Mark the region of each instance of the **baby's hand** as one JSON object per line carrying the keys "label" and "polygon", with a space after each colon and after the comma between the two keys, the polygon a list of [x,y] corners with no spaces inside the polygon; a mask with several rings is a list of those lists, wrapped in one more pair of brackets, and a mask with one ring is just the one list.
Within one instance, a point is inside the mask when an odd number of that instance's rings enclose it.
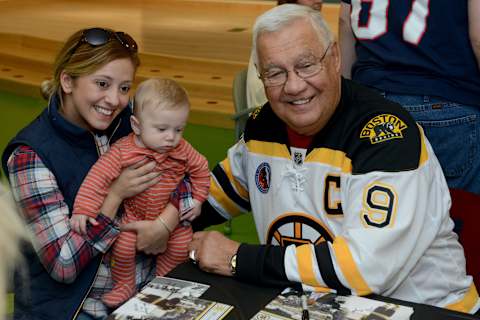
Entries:
{"label": "baby's hand", "polygon": [[193,201],[194,205],[192,209],[182,215],[180,220],[183,221],[187,220],[188,221],[192,221],[200,215],[201,211],[202,203],[195,199],[193,199]]}
{"label": "baby's hand", "polygon": [[85,215],[78,214],[74,214],[70,219],[70,225],[72,230],[77,233],[81,235],[86,235],[87,233],[87,229],[86,225],[88,220],[92,225],[98,225],[97,221],[93,218],[89,217]]}

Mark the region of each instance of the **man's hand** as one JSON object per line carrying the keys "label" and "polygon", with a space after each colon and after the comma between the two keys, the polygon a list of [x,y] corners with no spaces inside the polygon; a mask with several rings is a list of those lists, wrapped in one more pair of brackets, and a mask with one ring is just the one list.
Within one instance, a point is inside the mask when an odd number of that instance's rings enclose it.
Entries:
{"label": "man's hand", "polygon": [[131,231],[136,232],[137,236],[137,240],[136,247],[138,251],[141,251],[147,254],[152,254],[154,255],[165,252],[167,247],[167,243],[169,238],[169,233],[163,225],[158,221],[148,221],[144,220],[144,221],[131,222],[121,226],[121,231]]}
{"label": "man's hand", "polygon": [[194,251],[194,256],[197,263],[202,270],[209,272],[227,276],[232,276],[230,262],[232,256],[236,254],[240,245],[238,242],[229,239],[219,232],[215,231],[209,231],[205,232],[203,231],[194,233],[192,242],[188,246],[190,252]]}

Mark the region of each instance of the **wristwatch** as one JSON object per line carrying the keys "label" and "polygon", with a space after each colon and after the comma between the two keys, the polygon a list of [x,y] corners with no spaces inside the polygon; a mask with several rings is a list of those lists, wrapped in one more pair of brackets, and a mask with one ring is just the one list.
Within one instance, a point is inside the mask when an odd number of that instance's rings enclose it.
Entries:
{"label": "wristwatch", "polygon": [[235,254],[231,257],[230,262],[230,270],[232,275],[235,275],[236,274],[237,260],[237,254]]}

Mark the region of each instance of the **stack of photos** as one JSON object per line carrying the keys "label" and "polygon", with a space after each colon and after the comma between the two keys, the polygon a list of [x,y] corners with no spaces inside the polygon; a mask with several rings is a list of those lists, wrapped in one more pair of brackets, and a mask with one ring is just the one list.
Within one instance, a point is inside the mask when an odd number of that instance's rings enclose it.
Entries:
{"label": "stack of photos", "polygon": [[213,301],[206,300],[198,298],[210,287],[204,284],[165,277],[156,277],[141,290],[142,291],[129,300],[110,315],[106,320],[149,320],[162,319],[191,320],[215,320],[224,318],[232,309],[232,306]]}
{"label": "stack of photos", "polygon": [[[307,308],[310,320],[400,320],[409,319],[413,312],[413,308],[356,296],[342,296],[331,293],[307,293]],[[303,311],[301,299],[301,293],[292,289],[288,288],[273,300],[252,318],[252,320],[302,320],[302,315]]]}

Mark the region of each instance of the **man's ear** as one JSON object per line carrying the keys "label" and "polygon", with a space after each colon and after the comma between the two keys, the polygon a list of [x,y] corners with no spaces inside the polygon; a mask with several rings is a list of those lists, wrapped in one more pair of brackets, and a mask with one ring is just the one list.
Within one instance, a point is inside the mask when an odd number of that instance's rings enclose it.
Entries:
{"label": "man's ear", "polygon": [[335,41],[332,45],[331,49],[332,51],[332,57],[334,61],[335,70],[338,72],[342,71],[341,70],[341,57],[340,50],[338,42]]}
{"label": "man's ear", "polygon": [[60,84],[64,93],[69,94],[73,91],[74,82],[71,76],[69,75],[64,71],[62,71],[60,75]]}
{"label": "man's ear", "polygon": [[140,135],[141,131],[140,126],[140,124],[136,116],[133,115],[130,117],[131,127],[135,135]]}

